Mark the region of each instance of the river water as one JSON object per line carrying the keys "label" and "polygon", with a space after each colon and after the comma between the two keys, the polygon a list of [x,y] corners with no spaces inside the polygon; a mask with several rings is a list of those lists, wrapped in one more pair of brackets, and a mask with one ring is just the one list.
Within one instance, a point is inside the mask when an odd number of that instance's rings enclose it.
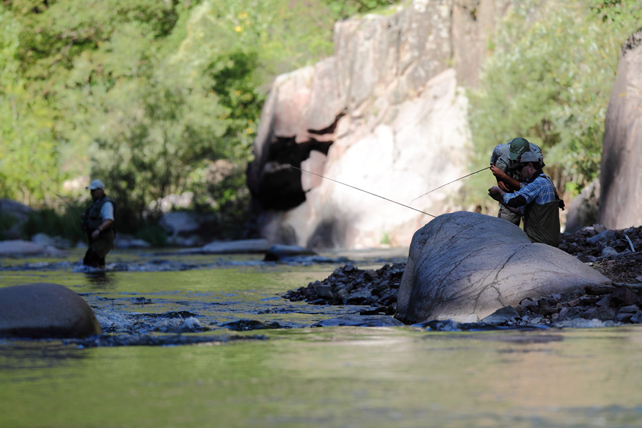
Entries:
{"label": "river water", "polygon": [[[142,338],[189,338],[204,341],[180,346],[95,346],[69,341],[0,340],[0,427],[515,427],[642,427],[642,326],[590,329],[503,330],[479,332],[430,332],[414,326],[369,328],[343,327],[310,327],[321,321],[358,312],[357,306],[317,306],[283,300],[281,294],[325,277],[345,262],[301,264],[262,263],[258,256],[215,257],[211,256],[175,257],[123,252],[108,256],[120,264],[105,274],[79,272],[76,252],[64,260],[1,259],[0,287],[35,282],[55,282],[69,287],[89,301],[106,332],[115,337]],[[400,253],[344,254],[360,268],[398,261]],[[243,331],[247,326],[268,328]],[[165,271],[149,271],[150,264]]]}

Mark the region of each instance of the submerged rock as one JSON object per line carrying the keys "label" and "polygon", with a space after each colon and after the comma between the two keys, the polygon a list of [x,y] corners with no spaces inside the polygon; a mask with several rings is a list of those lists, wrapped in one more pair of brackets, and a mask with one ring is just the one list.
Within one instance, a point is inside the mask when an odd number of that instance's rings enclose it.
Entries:
{"label": "submerged rock", "polygon": [[341,326],[364,327],[396,327],[405,325],[400,321],[388,316],[372,316],[346,315],[344,316],[328,319],[321,321],[312,327],[336,327]]}
{"label": "submerged rock", "polygon": [[318,254],[313,251],[303,247],[294,245],[280,245],[272,245],[268,250],[265,255],[264,261],[277,261],[293,257],[300,256],[310,256]]}
{"label": "submerged rock", "polygon": [[81,337],[102,333],[101,328],[93,312],[87,303],[76,293],[61,285],[48,283],[40,283],[0,288],[0,336],[35,338],[58,337],[64,338]]}
{"label": "submerged rock", "polygon": [[226,241],[216,241],[197,249],[192,249],[180,251],[181,254],[237,254],[266,253],[270,246],[267,240],[263,239],[250,239],[248,240]]}
{"label": "submerged rock", "polygon": [[231,322],[222,324],[219,326],[235,331],[244,331],[266,329],[279,329],[284,327],[276,322],[268,323],[264,323],[256,320],[242,319],[235,321]]}
{"label": "submerged rock", "polygon": [[560,250],[544,244],[531,243],[527,235],[519,228],[501,219],[469,212],[459,212],[440,216],[415,233],[406,267],[399,291],[396,317],[406,322],[419,322],[434,319],[449,319],[466,322],[475,322],[503,307],[517,305],[526,297],[537,299],[553,293],[569,292],[593,284],[608,284],[610,280],[595,270]]}

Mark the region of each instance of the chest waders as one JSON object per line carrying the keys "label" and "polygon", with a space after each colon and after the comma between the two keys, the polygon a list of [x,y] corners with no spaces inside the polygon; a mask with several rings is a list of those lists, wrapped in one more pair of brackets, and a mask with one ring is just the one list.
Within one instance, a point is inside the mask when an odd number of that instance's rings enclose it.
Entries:
{"label": "chest waders", "polygon": [[557,247],[559,246],[561,239],[560,229],[559,208],[564,209],[564,203],[560,200],[552,180],[549,177],[545,176],[553,186],[555,193],[555,200],[546,204],[541,204],[531,203],[525,207],[524,216],[524,230],[532,242],[542,243]]}
{"label": "chest waders", "polygon": [[542,205],[532,203],[525,208],[524,217],[524,230],[532,242],[542,243],[557,247],[560,245],[560,240],[559,199]]}

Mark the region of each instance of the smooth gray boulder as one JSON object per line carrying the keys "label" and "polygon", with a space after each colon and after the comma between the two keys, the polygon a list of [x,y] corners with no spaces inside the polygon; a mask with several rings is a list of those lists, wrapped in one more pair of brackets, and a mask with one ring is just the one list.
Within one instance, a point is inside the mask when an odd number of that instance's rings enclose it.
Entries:
{"label": "smooth gray boulder", "polygon": [[439,216],[414,234],[407,263],[400,286],[395,317],[407,323],[414,323],[437,319],[449,319],[460,322],[475,322],[506,306],[516,306],[524,298],[536,299],[555,293],[567,292],[592,284],[607,284],[612,282],[597,271],[561,250],[544,244],[532,243],[526,234],[518,227],[504,220],[476,213],[458,212]]}
{"label": "smooth gray boulder", "polygon": [[71,290],[61,285],[49,283],[38,283],[0,288],[0,337],[57,338],[83,337],[102,333],[101,327],[89,305],[77,294]]}

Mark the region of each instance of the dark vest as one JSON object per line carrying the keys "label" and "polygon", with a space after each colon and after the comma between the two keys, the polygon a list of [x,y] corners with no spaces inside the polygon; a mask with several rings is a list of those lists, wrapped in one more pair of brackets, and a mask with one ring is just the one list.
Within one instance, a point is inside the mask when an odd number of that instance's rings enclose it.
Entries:
{"label": "dark vest", "polygon": [[[560,234],[560,222],[559,209],[563,207],[563,203],[559,198],[555,190],[555,200],[546,204],[541,205],[533,202],[527,205],[524,210],[524,230],[533,243],[542,243],[557,247],[559,246],[561,237]],[[546,177],[551,182],[550,178]]]}
{"label": "dark vest", "polygon": [[[87,212],[85,217],[87,221],[86,228],[88,232],[92,232],[102,225],[103,221],[100,215],[101,210],[104,204],[111,201],[115,217],[116,205],[111,199],[104,195],[102,198],[94,202]],[[113,223],[105,230],[110,230],[114,228],[114,223]]]}

